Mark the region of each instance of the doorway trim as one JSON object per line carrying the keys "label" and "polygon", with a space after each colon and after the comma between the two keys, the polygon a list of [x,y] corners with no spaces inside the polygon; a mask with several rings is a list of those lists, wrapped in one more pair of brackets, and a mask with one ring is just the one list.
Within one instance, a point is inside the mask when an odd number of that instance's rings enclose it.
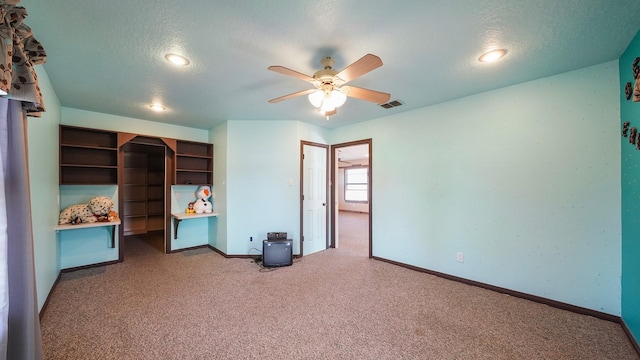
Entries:
{"label": "doorway trim", "polygon": [[330,247],[335,248],[336,246],[337,231],[336,224],[338,216],[337,207],[338,209],[337,196],[337,187],[338,179],[336,149],[347,147],[358,145],[368,145],[368,157],[369,161],[368,180],[368,185],[367,189],[368,195],[368,226],[369,258],[373,258],[372,249],[372,209],[372,189],[373,185],[372,180],[373,159],[372,154],[372,138],[331,145],[331,178],[330,182],[331,190],[331,203],[332,205],[330,210],[331,214],[331,236]]}
{"label": "doorway trim", "polygon": [[[300,143],[300,217],[300,231],[299,252],[300,250],[299,258],[304,255],[303,247],[304,241],[304,187],[304,146],[311,146],[323,148],[329,153],[330,145],[301,140]],[[330,215],[330,211],[326,211],[325,228],[325,250],[330,247],[329,223]],[[329,205],[330,203],[328,198],[330,194],[329,188],[330,184],[330,175],[331,173],[327,168],[325,182],[325,204]],[[325,167],[328,168],[329,164],[329,157],[327,155]]]}

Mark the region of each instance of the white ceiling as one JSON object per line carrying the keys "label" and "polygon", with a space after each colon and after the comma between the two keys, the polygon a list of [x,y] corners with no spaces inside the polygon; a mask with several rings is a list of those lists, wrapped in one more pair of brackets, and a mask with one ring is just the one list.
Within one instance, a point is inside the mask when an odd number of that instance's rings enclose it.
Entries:
{"label": "white ceiling", "polygon": [[358,160],[364,159],[368,157],[369,151],[368,144],[362,144],[356,145],[351,146],[343,147],[336,149],[338,155],[337,156],[339,161],[343,161]]}
{"label": "white ceiling", "polygon": [[[325,127],[336,127],[389,115],[477,93],[605,62],[619,58],[640,27],[640,0],[427,0],[407,1],[357,0],[237,1],[207,0],[135,0],[125,1],[89,0],[24,0],[19,4],[27,8],[29,15],[25,22],[47,49],[48,59],[44,67],[63,106],[148,120],[207,129],[227,120],[297,120]],[[266,70],[269,65],[281,65],[309,75],[320,69],[320,58],[332,56],[338,71],[368,53],[377,55],[383,60],[383,66],[353,81],[353,85],[391,93],[391,99],[403,101],[403,106],[386,110],[373,103],[351,98],[328,122],[315,112],[304,96],[274,104],[266,103],[269,99],[312,87],[309,83]],[[492,48],[508,48],[508,55],[497,64],[488,65],[477,62],[478,55]],[[180,52],[192,59],[189,67],[178,69],[170,66],[162,57],[169,52]],[[146,107],[153,101],[160,101],[169,109],[164,113],[154,113]]]}

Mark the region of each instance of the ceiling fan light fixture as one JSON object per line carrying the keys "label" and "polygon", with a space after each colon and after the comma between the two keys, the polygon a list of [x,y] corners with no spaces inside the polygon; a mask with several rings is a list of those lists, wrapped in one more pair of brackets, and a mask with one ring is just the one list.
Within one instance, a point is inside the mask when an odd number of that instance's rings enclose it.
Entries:
{"label": "ceiling fan light fixture", "polygon": [[314,92],[313,92],[308,95],[309,102],[316,108],[320,108],[323,102],[325,95],[323,91],[322,90],[318,90]]}
{"label": "ceiling fan light fixture", "polygon": [[331,101],[332,101],[335,108],[342,106],[346,101],[347,97],[346,94],[345,94],[338,90],[335,89],[331,91],[330,96]]}
{"label": "ceiling fan light fixture", "polygon": [[478,59],[481,62],[490,63],[494,62],[498,60],[506,55],[507,51],[506,49],[497,49],[488,52],[480,56]]}
{"label": "ceiling fan light fixture", "polygon": [[321,89],[313,92],[308,95],[309,102],[321,112],[332,112],[338,107],[342,106],[346,101],[347,96],[343,93],[338,90],[333,89],[329,92],[325,93],[325,91]]}
{"label": "ceiling fan light fixture", "polygon": [[321,106],[320,109],[321,112],[331,112],[335,110],[336,108],[332,103],[331,101],[327,101],[327,99],[324,100],[326,101],[323,101]]}
{"label": "ceiling fan light fixture", "polygon": [[185,57],[181,55],[173,53],[169,53],[165,55],[165,59],[174,65],[179,66],[185,66],[189,65],[190,61]]}
{"label": "ceiling fan light fixture", "polygon": [[166,110],[166,108],[160,104],[157,103],[153,103],[148,106],[150,109],[156,112],[162,112]]}

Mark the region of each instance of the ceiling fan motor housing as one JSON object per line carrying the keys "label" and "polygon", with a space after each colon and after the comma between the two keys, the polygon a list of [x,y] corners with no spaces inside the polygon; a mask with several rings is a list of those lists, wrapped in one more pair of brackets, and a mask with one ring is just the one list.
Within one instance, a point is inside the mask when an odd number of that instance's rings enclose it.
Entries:
{"label": "ceiling fan motor housing", "polygon": [[329,57],[326,57],[321,60],[321,63],[324,69],[332,69],[335,62],[333,58]]}

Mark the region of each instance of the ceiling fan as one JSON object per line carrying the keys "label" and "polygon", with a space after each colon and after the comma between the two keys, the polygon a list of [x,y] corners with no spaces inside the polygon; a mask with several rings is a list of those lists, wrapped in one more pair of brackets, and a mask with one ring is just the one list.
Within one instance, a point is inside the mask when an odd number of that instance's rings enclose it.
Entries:
{"label": "ceiling fan", "polygon": [[345,84],[383,65],[382,61],[377,55],[367,54],[339,72],[333,69],[334,61],[331,57],[326,57],[321,60],[323,68],[310,76],[301,73],[282,66],[268,66],[269,70],[309,82],[316,88],[299,91],[269,100],[269,103],[275,103],[298,96],[307,95],[309,100],[319,113],[328,118],[337,113],[337,108],[343,105],[347,97],[351,97],[382,104],[388,102],[391,94],[353,86],[346,86]]}

